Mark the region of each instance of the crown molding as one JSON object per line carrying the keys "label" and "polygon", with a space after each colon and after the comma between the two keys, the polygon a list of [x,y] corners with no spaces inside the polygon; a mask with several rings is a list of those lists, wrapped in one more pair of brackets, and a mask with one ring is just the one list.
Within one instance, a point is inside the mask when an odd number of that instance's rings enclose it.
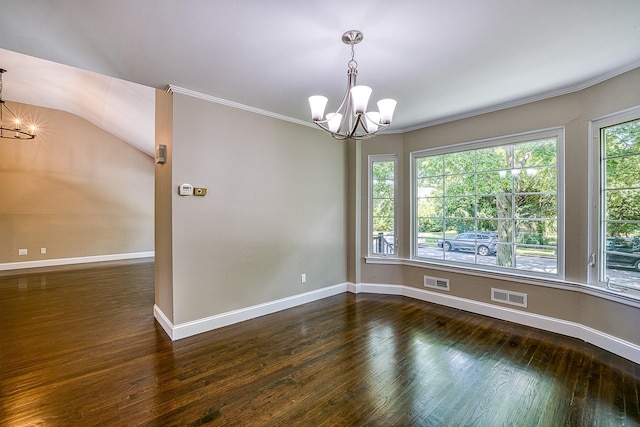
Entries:
{"label": "crown molding", "polygon": [[242,110],[285,121],[313,128],[317,128],[313,123],[294,118],[243,104],[217,97],[205,94],[188,89],[173,85],[168,85],[166,91],[172,94],[177,93],[204,100],[210,102],[223,105]]}

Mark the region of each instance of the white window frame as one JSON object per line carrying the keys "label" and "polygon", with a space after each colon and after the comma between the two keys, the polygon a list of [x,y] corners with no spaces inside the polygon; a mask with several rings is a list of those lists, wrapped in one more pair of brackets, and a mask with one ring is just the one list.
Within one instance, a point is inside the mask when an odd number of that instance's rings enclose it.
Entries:
{"label": "white window frame", "polygon": [[[391,154],[386,154],[382,155],[368,155],[368,225],[367,229],[368,231],[367,244],[368,248],[367,252],[370,257],[393,257],[397,256],[398,246],[397,221],[398,213],[398,160],[397,155]],[[393,234],[394,238],[393,253],[373,253],[372,249],[374,244],[373,239],[373,164],[377,162],[393,162],[394,166],[394,195],[393,193],[394,201]]]}
{"label": "white window frame", "polygon": [[640,291],[620,285],[610,284],[600,279],[600,273],[605,267],[605,260],[602,255],[601,242],[605,241],[606,233],[601,224],[604,206],[602,206],[601,194],[602,172],[601,129],[640,119],[640,105],[632,108],[604,116],[590,121],[589,133],[590,145],[589,156],[590,160],[589,177],[591,184],[591,191],[589,191],[589,238],[587,274],[589,285],[597,286],[616,293],[624,292],[635,297],[640,297]]}
{"label": "white window frame", "polygon": [[[417,261],[444,266],[452,266],[458,268],[470,270],[496,272],[502,274],[514,276],[539,278],[557,280],[564,280],[565,274],[565,170],[565,127],[556,127],[468,142],[430,149],[421,150],[410,153],[411,182],[410,197],[411,212],[410,219],[411,235],[410,258]],[[557,233],[557,274],[540,272],[522,269],[517,269],[473,263],[465,263],[433,258],[418,257],[417,218],[416,159],[421,157],[455,153],[500,146],[527,142],[547,138],[556,138],[557,144]]]}

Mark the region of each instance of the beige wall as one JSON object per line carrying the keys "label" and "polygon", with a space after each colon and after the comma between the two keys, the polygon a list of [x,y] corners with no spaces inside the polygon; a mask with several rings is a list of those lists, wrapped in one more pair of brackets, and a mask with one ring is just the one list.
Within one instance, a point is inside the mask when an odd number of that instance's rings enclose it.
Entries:
{"label": "beige wall", "polygon": [[[61,111],[8,102],[13,112],[22,117],[34,117],[40,124],[37,139],[29,141],[0,140],[0,257],[0,263],[9,263],[144,252],[153,251],[153,186],[154,174],[152,158],[77,116]],[[28,256],[17,256],[20,248],[28,249]],[[47,250],[44,255],[39,252],[43,246]]]}
{"label": "beige wall", "polygon": [[[365,166],[368,154],[399,154],[402,171],[399,186],[403,199],[399,204],[400,257],[408,258],[410,245],[410,153],[414,151],[559,126],[565,127],[566,253],[566,280],[586,284],[588,251],[589,139],[589,120],[640,105],[640,68],[578,92],[402,134],[402,147],[397,141],[397,136],[381,136],[362,145],[362,161]],[[527,311],[583,324],[640,345],[640,329],[636,326],[640,315],[639,309],[575,291],[526,284],[513,280],[501,280],[475,276],[432,269],[426,263],[424,267],[368,264],[361,259],[362,283],[402,284],[422,289],[424,275],[449,278],[451,282],[451,295],[490,303],[490,287],[495,287],[528,293],[529,306]],[[360,245],[365,249],[367,244],[367,203],[366,196],[367,172],[364,166],[361,175],[362,201]]]}
{"label": "beige wall", "polygon": [[[347,177],[346,172],[347,146],[318,130],[213,103],[181,94],[173,94],[172,187],[169,191],[172,199],[173,323],[179,324],[345,282],[346,270]],[[180,197],[176,188],[183,182],[209,189],[205,197]],[[307,273],[307,284],[301,284],[301,273]]]}
{"label": "beige wall", "polygon": [[172,229],[172,164],[173,130],[173,97],[165,91],[156,90],[156,132],[155,137],[156,151],[159,144],[166,145],[165,163],[156,163],[155,172],[155,303],[172,323],[173,319],[173,252]]}

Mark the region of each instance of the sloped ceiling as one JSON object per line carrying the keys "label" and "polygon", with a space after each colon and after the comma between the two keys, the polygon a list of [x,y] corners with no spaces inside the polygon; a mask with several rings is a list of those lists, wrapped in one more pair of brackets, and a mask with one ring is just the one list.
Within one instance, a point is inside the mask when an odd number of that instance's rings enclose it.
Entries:
{"label": "sloped ceiling", "polygon": [[[372,101],[389,96],[398,100],[392,131],[400,132],[576,90],[640,66],[640,0],[585,1],[581,0],[505,0],[345,1],[247,0],[110,0],[6,0],[0,7],[0,65],[10,71],[5,76],[5,99],[64,109],[84,117],[150,154],[153,148],[153,88],[180,87],[308,123],[307,96],[322,93],[330,98],[328,109],[337,107],[346,86],[346,70],[351,50],[340,41],[343,31],[359,28],[364,34],[364,41],[356,46],[355,58],[359,65],[359,82],[373,87]],[[27,55],[24,64],[17,60],[15,52]]]}
{"label": "sloped ceiling", "polygon": [[77,68],[0,49],[0,67],[8,70],[3,76],[3,99],[66,111],[81,117],[128,143],[151,156],[154,152],[155,122],[155,94],[153,88]]}

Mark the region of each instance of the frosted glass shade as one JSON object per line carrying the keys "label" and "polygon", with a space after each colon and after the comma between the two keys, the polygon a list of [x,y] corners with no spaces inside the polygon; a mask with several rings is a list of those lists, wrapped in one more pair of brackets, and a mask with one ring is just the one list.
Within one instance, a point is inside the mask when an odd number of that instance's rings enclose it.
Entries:
{"label": "frosted glass shade", "polygon": [[355,114],[362,113],[366,111],[367,106],[372,90],[370,87],[362,85],[352,87],[350,91],[351,93],[353,104],[353,110]]}
{"label": "frosted glass shade", "polygon": [[342,119],[342,114],[338,113],[328,113],[327,116],[329,130],[332,132],[338,132]]}
{"label": "frosted glass shade", "polygon": [[379,127],[380,117],[380,113],[378,112],[369,112],[365,114],[366,120],[366,128],[368,132],[375,132],[377,131]]}
{"label": "frosted glass shade", "polygon": [[393,115],[397,102],[396,100],[392,99],[382,99],[377,102],[380,114],[380,124],[390,124],[392,120]]}
{"label": "frosted glass shade", "polygon": [[326,97],[319,95],[315,95],[308,98],[310,106],[312,116],[312,120],[322,120],[324,115],[324,111],[328,100]]}

